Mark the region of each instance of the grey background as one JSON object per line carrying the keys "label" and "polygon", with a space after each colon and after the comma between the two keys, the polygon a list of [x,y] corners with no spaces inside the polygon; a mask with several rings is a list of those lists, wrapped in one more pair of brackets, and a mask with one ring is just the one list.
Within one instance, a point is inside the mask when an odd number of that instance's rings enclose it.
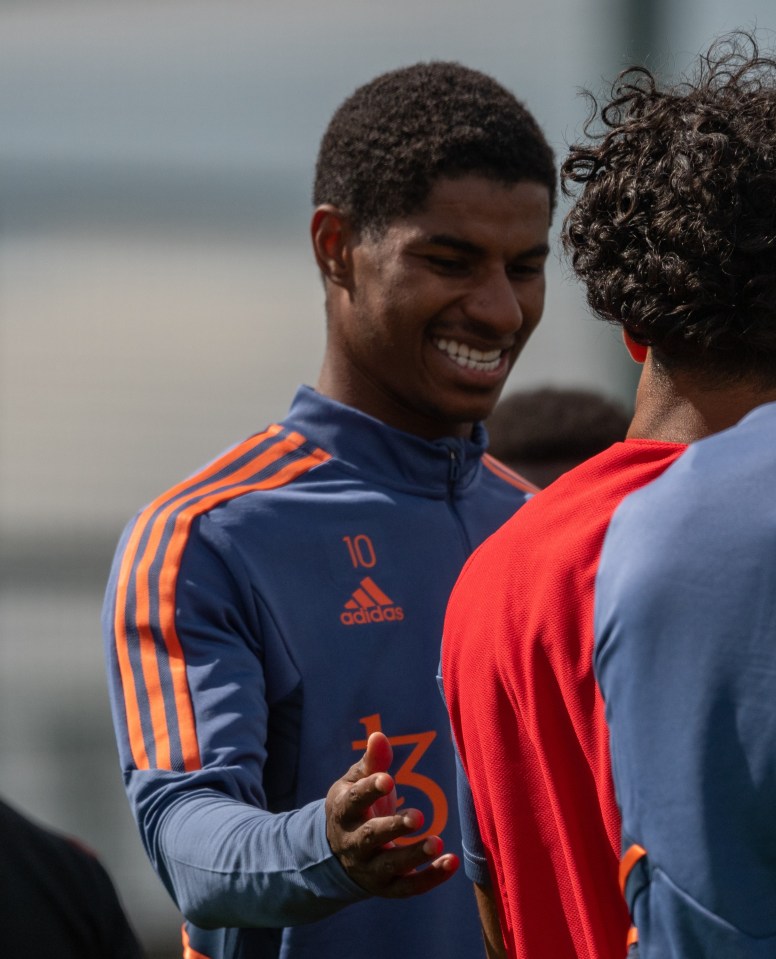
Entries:
{"label": "grey background", "polygon": [[[456,59],[491,73],[516,92],[536,115],[560,157],[579,134],[587,110],[578,88],[604,89],[602,80],[642,56],[657,71],[674,75],[722,29],[771,25],[767,0],[676,0],[674,4],[610,0],[477,1],[357,0],[255,0],[107,0],[5,1],[0,9],[0,793],[38,818],[82,837],[98,850],[114,876],[128,911],[149,949],[179,954],[179,917],[147,864],[123,795],[104,685],[98,611],[111,554],[121,528],[139,506],[224,448],[282,415],[298,382],[314,382],[323,343],[322,293],[307,242],[310,182],[318,141],[331,112],[353,88],[383,70],[423,59]],[[614,332],[590,317],[555,245],[544,321],[519,362],[506,389],[544,384],[591,386],[631,403],[634,377]]]}

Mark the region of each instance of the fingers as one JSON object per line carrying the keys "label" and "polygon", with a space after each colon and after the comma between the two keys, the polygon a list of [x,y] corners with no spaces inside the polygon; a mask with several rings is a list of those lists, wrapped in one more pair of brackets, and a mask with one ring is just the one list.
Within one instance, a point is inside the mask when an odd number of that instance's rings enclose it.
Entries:
{"label": "fingers", "polygon": [[387,771],[393,759],[392,748],[386,736],[380,732],[370,734],[365,753],[331,789],[327,798],[327,810],[342,824],[359,824],[364,818],[375,815],[384,816],[395,812],[396,804],[394,781]]}
{"label": "fingers", "polygon": [[[427,892],[447,881],[459,867],[458,857],[450,853],[441,856],[442,840],[436,835],[409,845],[396,846],[391,842],[382,842],[389,836],[397,837],[406,833],[406,825],[396,830],[386,820],[370,820],[358,834],[352,836],[352,843],[340,852],[339,859],[351,879],[368,892],[389,899],[401,899]],[[422,818],[417,810],[413,811],[422,825]]]}
{"label": "fingers", "polygon": [[456,855],[451,853],[440,857],[431,862],[427,867],[396,880],[391,888],[391,898],[406,898],[425,893],[443,884],[453,876],[459,867],[460,861]]}
{"label": "fingers", "polygon": [[381,733],[373,733],[368,739],[365,753],[329,791],[325,802],[327,836],[331,849],[350,878],[370,894],[391,898],[403,898],[427,892],[449,879],[459,867],[458,857],[452,854],[442,855],[442,840],[436,836],[396,846],[396,840],[408,836],[423,826],[423,815],[418,809],[403,809],[397,814],[394,781],[387,771],[392,760],[392,750],[388,739]]}
{"label": "fingers", "polygon": [[[367,742],[367,749],[362,761],[363,767],[367,775],[387,771],[393,759],[393,751],[389,741],[382,732],[372,733]],[[370,805],[366,813],[367,818],[392,815],[396,812],[397,800],[395,785],[392,780],[390,789]],[[384,780],[378,780],[377,788],[382,788],[387,785]]]}
{"label": "fingers", "polygon": [[458,857],[453,854],[438,855],[442,849],[442,840],[438,837],[430,837],[411,846],[395,847],[382,851],[372,859],[360,877],[360,884],[375,894],[387,898],[406,898],[425,893],[442,884],[452,877],[460,865]]}
{"label": "fingers", "polygon": [[367,860],[372,858],[385,847],[389,847],[397,840],[417,831],[423,824],[423,815],[418,809],[407,809],[398,814],[369,818],[364,820],[355,828],[343,831],[339,836],[339,854],[341,859],[346,859],[350,861]]}
{"label": "fingers", "polygon": [[392,812],[390,798],[394,791],[394,781],[388,773],[379,773],[352,783],[346,777],[334,784],[330,790],[327,799],[327,818],[335,820],[337,824],[343,828],[357,829],[370,815],[370,809],[374,807],[383,812]]}

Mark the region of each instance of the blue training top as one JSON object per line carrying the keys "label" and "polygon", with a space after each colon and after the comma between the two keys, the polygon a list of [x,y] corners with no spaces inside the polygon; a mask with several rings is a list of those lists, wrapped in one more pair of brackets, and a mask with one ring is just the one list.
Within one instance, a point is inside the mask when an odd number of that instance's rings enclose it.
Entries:
{"label": "blue training top", "polygon": [[754,409],[736,427],[698,442],[651,485],[627,498],[617,511],[608,532],[597,579],[595,671],[606,702],[615,782],[623,819],[624,846],[635,842],[648,852],[629,880],[626,893],[638,931],[640,959],[666,959],[708,956],[717,959],[772,959],[776,954],[776,402]]}
{"label": "blue training top", "polygon": [[471,888],[462,874],[425,896],[399,901],[370,899],[349,879],[331,852],[325,834],[324,798],[331,785],[362,755],[369,732],[382,729],[392,742],[399,800],[425,813],[423,834],[443,832],[446,848],[460,852],[454,765],[447,717],[434,683],[446,599],[469,552],[525,502],[527,485],[484,452],[486,434],[478,425],[472,439],[421,440],[302,387],[285,421],[243,443],[155,501],[128,526],[119,545],[106,597],[104,619],[112,704],[127,791],[151,862],[186,917],[190,954],[210,959],[287,956],[322,959],[367,954],[373,959],[440,955],[469,958],[483,949]]}

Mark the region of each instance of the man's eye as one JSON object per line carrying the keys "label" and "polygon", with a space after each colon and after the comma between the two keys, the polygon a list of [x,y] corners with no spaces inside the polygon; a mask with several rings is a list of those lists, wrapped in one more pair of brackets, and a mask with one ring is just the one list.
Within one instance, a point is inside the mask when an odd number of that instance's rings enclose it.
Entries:
{"label": "man's eye", "polygon": [[507,272],[510,278],[518,279],[522,279],[534,277],[542,275],[544,271],[544,265],[526,264],[517,264],[508,268]]}
{"label": "man's eye", "polygon": [[434,268],[447,273],[461,273],[465,272],[468,266],[467,262],[463,260],[445,257],[433,256],[428,256],[427,260]]}

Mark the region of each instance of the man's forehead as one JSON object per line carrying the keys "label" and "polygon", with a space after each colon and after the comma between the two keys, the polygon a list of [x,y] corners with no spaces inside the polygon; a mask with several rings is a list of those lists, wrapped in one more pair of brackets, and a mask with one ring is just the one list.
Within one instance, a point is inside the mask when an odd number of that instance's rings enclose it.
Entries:
{"label": "man's forehead", "polygon": [[538,206],[550,211],[550,191],[545,184],[526,179],[510,182],[472,174],[455,178],[441,177],[435,182],[422,205],[407,218],[423,218],[424,214],[443,214],[447,209],[457,214],[466,209],[518,207],[519,208]]}
{"label": "man's forehead", "polygon": [[471,176],[454,179],[447,178],[437,181],[425,204],[421,208],[391,222],[386,231],[410,239],[443,245],[472,252],[480,243],[479,235],[494,232],[509,233],[514,232],[547,235],[550,223],[550,196],[548,188],[543,184],[525,180],[509,183],[480,177]]}

